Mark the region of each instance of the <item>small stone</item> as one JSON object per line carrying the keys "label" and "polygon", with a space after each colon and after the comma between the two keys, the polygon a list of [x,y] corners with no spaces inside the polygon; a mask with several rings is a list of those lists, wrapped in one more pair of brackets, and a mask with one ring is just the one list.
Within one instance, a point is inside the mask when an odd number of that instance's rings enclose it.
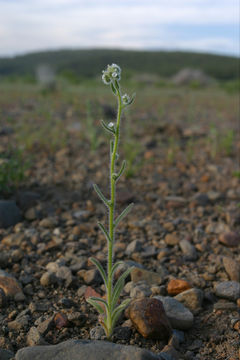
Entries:
{"label": "small stone", "polygon": [[201,206],[205,206],[204,207],[208,205],[209,205],[210,201],[210,200],[207,194],[202,193],[198,193],[200,194],[195,195],[194,200],[196,201],[197,205]]}
{"label": "small stone", "polygon": [[11,200],[0,200],[0,228],[7,228],[15,225],[21,221],[21,213],[15,202]]}
{"label": "small stone", "polygon": [[90,330],[90,336],[91,340],[100,340],[104,338],[105,337],[105,333],[103,328],[101,327],[103,326],[97,326],[91,329]]}
{"label": "small stone", "polygon": [[164,339],[168,340],[172,333],[172,329],[165,312],[162,304],[159,300],[151,298],[143,298],[131,302],[128,312],[130,318],[133,324],[143,337],[147,338],[156,339]]}
{"label": "small stone", "polygon": [[87,318],[85,314],[78,312],[72,312],[68,314],[68,320],[69,322],[74,324],[75,326],[82,327],[86,322]]}
{"label": "small stone", "polygon": [[83,296],[84,296],[85,292],[87,288],[87,286],[86,285],[82,285],[77,291],[77,295],[79,298]]}
{"label": "small stone", "polygon": [[25,315],[18,318],[18,317],[14,320],[8,323],[8,328],[12,330],[19,331],[24,328],[26,328],[28,324],[30,319],[29,315]]}
{"label": "small stone", "polygon": [[160,300],[163,304],[165,311],[170,322],[173,328],[181,330],[186,330],[191,328],[193,324],[193,320],[194,318],[192,313],[182,304],[174,298],[169,297],[157,296],[153,298],[155,298]]}
{"label": "small stone", "polygon": [[47,271],[48,272],[46,272],[41,276],[40,280],[40,284],[45,287],[46,285],[46,287],[51,285],[57,283],[57,279],[55,274]]}
{"label": "small stone", "polygon": [[140,281],[142,282],[134,283],[133,283],[134,285],[132,289],[130,291],[130,297],[133,298],[138,298],[147,297],[151,295],[151,291],[149,287],[145,281]]}
{"label": "small stone", "polygon": [[92,340],[68,340],[57,345],[53,345],[29,347],[23,348],[18,351],[15,357],[16,360],[31,360],[35,359],[48,360],[64,360],[68,359],[75,360],[85,359],[90,360],[111,360],[115,359],[138,360],[159,360],[159,356],[149,351],[133,346],[129,346],[112,343],[112,342]]}
{"label": "small stone", "polygon": [[218,283],[215,287],[215,293],[218,297],[223,298],[224,298],[235,301],[240,297],[240,283],[239,283],[235,281],[225,281]]}
{"label": "small stone", "polygon": [[127,247],[125,251],[126,255],[130,256],[132,253],[141,251],[142,250],[142,246],[141,242],[137,240],[133,240]]}
{"label": "small stone", "polygon": [[191,286],[187,281],[179,279],[173,279],[168,283],[167,290],[168,294],[171,295],[176,295],[182,292],[191,288]]}
{"label": "small stone", "polygon": [[181,240],[179,244],[181,249],[183,253],[186,257],[187,260],[192,260],[192,261],[197,259],[197,253],[195,248],[189,241],[184,239],[185,240]]}
{"label": "small stone", "polygon": [[49,218],[45,218],[40,221],[39,224],[40,227],[51,229],[57,226],[57,222],[55,218],[51,217],[47,217]]}
{"label": "small stone", "polygon": [[37,325],[37,329],[40,334],[40,335],[44,336],[53,328],[54,324],[53,320],[53,316],[52,316],[48,318],[43,321],[42,321]]}
{"label": "small stone", "polygon": [[46,345],[47,343],[42,337],[37,328],[35,327],[31,327],[27,335],[27,340],[26,338],[27,345],[31,346],[42,345]]}
{"label": "small stone", "polygon": [[118,340],[122,340],[129,341],[129,340],[131,337],[132,331],[129,326],[119,326],[115,328],[113,334],[113,341]]}
{"label": "small stone", "polygon": [[194,289],[187,290],[175,296],[175,299],[182,303],[185,306],[192,312],[195,313],[199,311],[202,305],[203,300],[204,296],[203,291],[199,289],[193,288]]}
{"label": "small stone", "polygon": [[136,268],[135,266],[131,272],[131,280],[136,283],[137,282],[144,280],[147,284],[152,285],[159,285],[163,282],[165,273],[163,269],[162,272],[157,273],[150,271],[142,269]]}
{"label": "small stone", "polygon": [[160,354],[160,360],[178,360],[180,359],[180,355],[174,347],[170,344],[167,344],[163,349]]}
{"label": "small stone", "polygon": [[230,280],[238,282],[240,281],[240,266],[238,262],[237,262],[233,259],[229,257],[223,257],[223,263],[226,273],[229,275],[230,279]]}
{"label": "small stone", "polygon": [[66,315],[60,312],[56,314],[55,313],[53,320],[54,323],[56,328],[59,329],[60,329],[64,328],[68,326],[68,319]]}
{"label": "small stone", "polygon": [[215,303],[214,304],[213,308],[215,309],[213,310],[228,310],[235,311],[237,310],[237,306],[236,304],[232,302],[224,301],[221,300]]}
{"label": "small stone", "polygon": [[227,233],[220,234],[219,238],[219,242],[226,246],[227,247],[237,247],[240,243],[240,235],[235,232],[225,232]]}
{"label": "small stone", "polygon": [[172,234],[167,234],[164,240],[166,244],[170,246],[174,246],[178,244],[179,243],[179,239],[176,235]]}
{"label": "small stone", "polygon": [[64,263],[58,262],[51,262],[47,264],[46,269],[51,273],[55,274],[55,275],[60,282],[64,282],[64,283],[66,287],[70,286],[73,280],[71,269],[64,265]]}
{"label": "small stone", "polygon": [[39,215],[39,212],[36,207],[32,207],[28,209],[27,209],[24,214],[25,219],[31,221],[38,219]]}
{"label": "small stone", "polygon": [[21,299],[25,299],[25,297],[22,291],[22,289],[18,282],[13,276],[2,270],[0,270],[0,287],[4,292],[6,296],[10,298],[14,298],[16,300],[20,301]]}
{"label": "small stone", "polygon": [[98,270],[96,269],[90,269],[85,272],[83,276],[84,282],[89,285],[92,284],[100,284],[102,281],[102,279]]}

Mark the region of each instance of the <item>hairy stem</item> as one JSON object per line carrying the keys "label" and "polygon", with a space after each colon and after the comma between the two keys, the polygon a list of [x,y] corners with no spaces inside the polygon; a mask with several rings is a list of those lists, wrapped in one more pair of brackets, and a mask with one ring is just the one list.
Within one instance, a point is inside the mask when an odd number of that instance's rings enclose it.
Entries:
{"label": "hairy stem", "polygon": [[114,223],[115,205],[116,181],[114,177],[115,169],[115,165],[118,146],[119,140],[119,134],[120,122],[122,110],[122,104],[121,95],[119,90],[117,90],[118,102],[118,110],[116,127],[114,137],[114,143],[113,150],[111,154],[110,167],[110,175],[111,197],[109,211],[109,237],[111,241],[108,242],[108,280],[107,299],[109,307],[110,313],[107,314],[108,337],[111,337],[112,327],[112,320],[111,316],[112,306],[112,293],[113,281],[111,274],[113,263],[113,257],[114,235]]}

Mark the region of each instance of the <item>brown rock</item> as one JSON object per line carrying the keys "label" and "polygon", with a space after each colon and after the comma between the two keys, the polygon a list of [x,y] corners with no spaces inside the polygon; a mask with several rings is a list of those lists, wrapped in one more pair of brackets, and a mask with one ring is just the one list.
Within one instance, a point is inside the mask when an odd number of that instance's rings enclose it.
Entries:
{"label": "brown rock", "polygon": [[240,235],[238,233],[234,232],[225,232],[227,233],[220,234],[219,238],[219,242],[228,247],[235,247],[239,245],[240,243]]}
{"label": "brown rock", "polygon": [[7,297],[14,298],[24,298],[24,295],[20,286],[16,279],[14,277],[3,271],[0,271],[0,287],[4,292]]}
{"label": "brown rock", "polygon": [[176,235],[172,234],[167,234],[165,238],[165,243],[168,245],[173,246],[178,244],[179,242],[179,240]]}
{"label": "brown rock", "polygon": [[238,262],[237,262],[233,259],[229,257],[223,257],[223,264],[226,272],[229,276],[230,280],[231,280],[239,282],[240,280],[240,266]]}
{"label": "brown rock", "polygon": [[159,300],[151,298],[142,298],[131,303],[128,311],[129,317],[136,328],[142,336],[146,338],[167,340],[171,337],[172,329],[168,319],[165,312],[162,302]]}
{"label": "brown rock", "polygon": [[66,315],[60,312],[56,314],[55,313],[53,320],[54,323],[56,328],[59,329],[63,328],[68,326],[68,319]]}
{"label": "brown rock", "polygon": [[168,294],[172,295],[176,295],[191,288],[191,286],[187,281],[179,279],[171,279],[167,286],[167,290]]}
{"label": "brown rock", "polygon": [[137,282],[144,280],[149,285],[159,285],[163,282],[164,276],[164,272],[160,273],[157,273],[135,267],[131,272],[131,280],[136,283]]}

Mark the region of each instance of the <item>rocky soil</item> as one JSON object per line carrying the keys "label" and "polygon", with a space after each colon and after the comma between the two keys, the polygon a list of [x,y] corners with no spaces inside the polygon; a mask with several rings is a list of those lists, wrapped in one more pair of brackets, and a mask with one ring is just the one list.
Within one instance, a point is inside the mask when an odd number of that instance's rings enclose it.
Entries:
{"label": "rocky soil", "polygon": [[[17,92],[10,98],[7,90],[1,100],[1,155],[10,144],[19,144],[20,125],[25,121],[41,128],[47,119],[39,110],[43,103],[51,109],[51,116],[61,121],[60,129],[65,132],[65,140],[53,148],[39,136],[39,141],[33,141],[23,154],[33,156],[30,167],[25,170],[25,180],[19,188],[1,195],[0,214],[0,359],[66,359],[94,359],[205,360],[238,360],[240,321],[240,186],[237,174],[240,146],[237,128],[236,98],[219,93],[210,99],[208,94],[196,92],[193,98],[189,93],[168,93],[161,99],[161,90],[156,90],[152,96],[140,95],[131,116],[131,139],[127,138],[126,124],[130,116],[124,119],[122,142],[126,139],[131,144],[130,155],[137,147],[130,177],[123,177],[118,185],[118,212],[133,200],[135,207],[118,229],[116,237],[115,258],[124,262],[121,270],[134,266],[123,291],[122,299],[130,297],[132,301],[117,325],[112,343],[106,342],[95,311],[86,301],[87,297],[97,294],[104,297],[104,289],[100,276],[89,260],[92,255],[106,266],[106,242],[97,225],[97,220],[107,221],[106,211],[93,191],[92,183],[96,182],[104,193],[108,194],[108,145],[100,131],[97,150],[92,150],[87,136],[86,111],[60,94],[43,97],[40,93]],[[103,116],[110,119],[114,112],[110,107],[104,107],[102,97],[98,94],[95,107],[103,111]],[[224,137],[230,128],[237,134],[229,145]],[[193,119],[189,121],[189,105],[193,111]],[[20,142],[26,145],[29,138],[21,137]],[[160,115],[159,103],[163,110]]]}

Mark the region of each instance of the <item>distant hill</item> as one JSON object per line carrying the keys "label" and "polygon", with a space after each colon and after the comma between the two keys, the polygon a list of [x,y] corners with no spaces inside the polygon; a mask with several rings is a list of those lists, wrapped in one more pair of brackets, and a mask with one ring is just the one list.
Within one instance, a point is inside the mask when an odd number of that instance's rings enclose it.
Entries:
{"label": "distant hill", "polygon": [[93,77],[99,74],[106,65],[113,62],[117,63],[130,73],[152,73],[164,77],[168,77],[173,75],[183,68],[191,68],[203,70],[206,74],[219,80],[232,80],[238,78],[239,74],[239,58],[209,54],[184,52],[150,51],[100,50],[94,50],[67,50],[51,51],[32,53],[12,58],[0,58],[0,76],[3,77],[9,76],[13,77],[17,76],[34,76],[37,67],[42,64],[47,64],[53,68],[57,74],[66,73],[79,78],[84,77]]}

